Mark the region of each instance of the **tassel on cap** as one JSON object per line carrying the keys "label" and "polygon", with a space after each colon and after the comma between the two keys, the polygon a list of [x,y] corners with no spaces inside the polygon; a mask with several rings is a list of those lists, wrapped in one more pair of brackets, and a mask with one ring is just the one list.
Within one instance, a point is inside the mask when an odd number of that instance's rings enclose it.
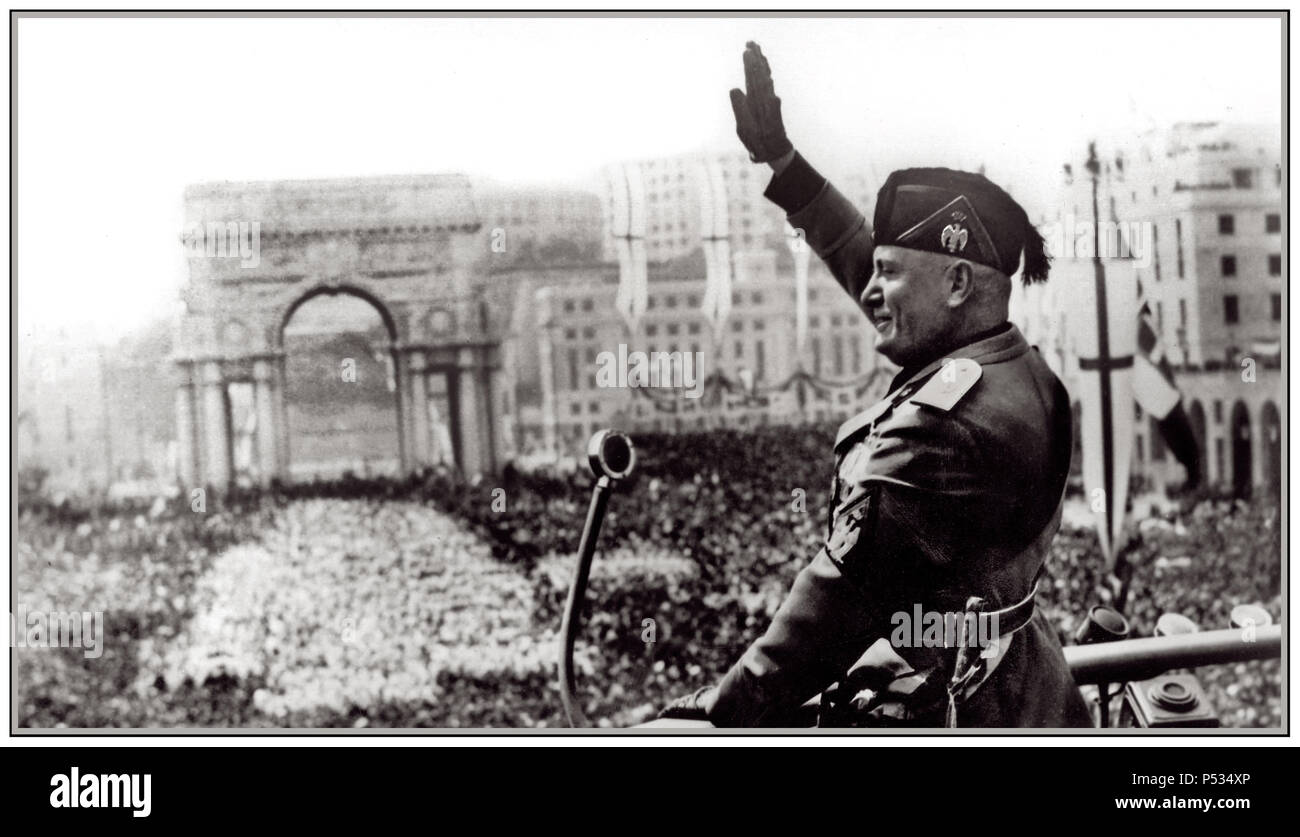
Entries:
{"label": "tassel on cap", "polygon": [[1047,252],[1045,241],[1039,231],[1026,218],[1023,249],[1024,257],[1022,280],[1025,285],[1047,281],[1052,259],[1051,254]]}

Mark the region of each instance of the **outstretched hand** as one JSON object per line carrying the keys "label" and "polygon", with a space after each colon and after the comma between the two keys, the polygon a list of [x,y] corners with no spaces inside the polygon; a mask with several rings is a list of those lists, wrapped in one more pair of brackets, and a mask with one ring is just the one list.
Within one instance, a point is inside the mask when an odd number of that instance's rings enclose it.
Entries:
{"label": "outstretched hand", "polygon": [[754,163],[773,163],[793,154],[793,147],[786,135],[781,114],[781,100],[775,94],[769,65],[758,44],[752,41],[747,43],[743,57],[746,91],[735,88],[729,92],[736,121],[737,134]]}

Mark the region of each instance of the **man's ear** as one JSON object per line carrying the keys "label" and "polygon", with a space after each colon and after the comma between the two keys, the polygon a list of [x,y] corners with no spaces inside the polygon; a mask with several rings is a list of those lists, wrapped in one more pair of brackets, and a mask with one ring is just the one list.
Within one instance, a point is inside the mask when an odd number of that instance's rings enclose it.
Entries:
{"label": "man's ear", "polygon": [[955,260],[948,267],[944,277],[947,294],[947,303],[951,309],[958,307],[974,294],[975,277],[973,266],[966,260]]}

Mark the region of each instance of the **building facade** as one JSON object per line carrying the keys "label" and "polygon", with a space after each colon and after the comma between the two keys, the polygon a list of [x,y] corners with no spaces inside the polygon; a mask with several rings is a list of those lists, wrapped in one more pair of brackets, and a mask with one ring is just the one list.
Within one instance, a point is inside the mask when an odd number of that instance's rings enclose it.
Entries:
{"label": "building facade", "polygon": [[[701,309],[705,286],[702,265],[694,275],[677,264],[651,266],[647,313],[634,332],[616,311],[617,269],[611,266],[592,267],[581,279],[568,274],[563,281],[547,283],[542,276],[520,286],[526,298],[516,303],[515,352],[530,356],[513,367],[520,381],[538,380],[537,389],[520,389],[519,435],[524,451],[543,449],[554,438],[561,453],[576,454],[593,431],[609,425],[631,430],[668,431],[841,420],[866,407],[882,394],[895,369],[874,352],[874,340],[854,302],[819,264],[810,271],[808,336],[800,353],[797,346],[793,278],[778,271],[773,253],[762,259],[753,254],[738,268],[730,314],[720,331],[715,331]],[[690,354],[693,378],[668,387],[603,386],[601,367],[634,352]]]}
{"label": "building facade", "polygon": [[[1244,494],[1253,489],[1278,490],[1281,480],[1283,390],[1282,367],[1282,327],[1285,302],[1284,217],[1280,129],[1276,126],[1199,122],[1183,123],[1099,150],[1098,237],[1107,270],[1131,275],[1147,307],[1197,437],[1205,480]],[[1092,182],[1081,158],[1066,165],[1060,203],[1042,227],[1056,258],[1048,286],[1021,293],[1017,315],[1030,340],[1037,342],[1069,386],[1079,366],[1071,353],[1070,284],[1092,281]],[[1137,409],[1133,470],[1140,480],[1157,489],[1180,484],[1186,475],[1167,450],[1154,421]]]}
{"label": "building facade", "polygon": [[176,481],[176,453],[170,409],[172,398],[168,382],[170,345],[169,325],[163,321],[110,345],[91,336],[63,331],[24,333],[19,344],[15,399],[16,464],[25,481],[40,478],[44,489],[73,495],[113,489],[119,494],[148,493]]}
{"label": "building facade", "polygon": [[[627,168],[608,166],[600,188],[513,187],[448,175],[196,186],[186,192],[187,231],[241,236],[255,222],[258,253],[189,246],[190,274],[170,363],[177,376],[170,433],[149,431],[149,441],[170,435],[165,458],[181,485],[226,485],[242,474],[257,483],[296,475],[286,425],[286,328],[301,305],[317,296],[351,295],[378,311],[397,434],[394,468],[403,471],[450,463],[470,473],[488,472],[516,453],[576,454],[599,427],[663,431],[843,420],[881,396],[896,369],[874,352],[874,337],[857,307],[815,258],[809,266],[807,332],[799,341],[794,266],[782,212],[761,196],[769,175],[741,154],[693,154],[638,162],[645,190],[648,308],[637,323],[627,323],[614,306],[620,280],[609,227],[610,187]],[[1106,254],[1109,270],[1129,272],[1148,304],[1194,425],[1208,481],[1243,488],[1279,485],[1282,443],[1281,349],[1285,280],[1280,140],[1276,129],[1193,122],[1104,151],[1098,208],[1131,252]],[[51,460],[105,483],[118,479],[131,439],[105,445],[107,427],[131,423],[105,420],[101,363],[83,369],[49,356],[20,359],[19,461]],[[1071,354],[1071,285],[1091,280],[1091,258],[1058,247],[1050,283],[1017,292],[1012,315],[1070,387],[1078,362]],[[731,251],[731,312],[718,324],[705,317],[700,170],[711,166],[723,183]],[[1138,417],[1134,473],[1155,486],[1178,484],[1183,477],[1148,417]],[[636,352],[692,359],[667,386],[648,387],[600,374],[610,363],[626,364]],[[1075,161],[1050,224],[1060,227],[1092,220],[1091,180]],[[35,399],[30,388],[41,381],[72,394],[66,376],[88,381],[89,398]],[[869,214],[873,185],[852,176],[836,182]]]}
{"label": "building facade", "polygon": [[[800,347],[795,319],[795,277],[783,212],[762,196],[771,173],[739,153],[699,153],[613,164],[601,172],[601,262],[583,266],[519,266],[502,259],[502,282],[518,288],[510,351],[515,358],[517,436],[522,450],[576,454],[593,431],[608,426],[647,431],[670,431],[783,422],[826,421],[847,417],[880,396],[893,369],[874,352],[874,339],[855,304],[815,259],[809,273],[807,337]],[[633,325],[625,322],[615,307],[619,278],[610,224],[615,189],[628,189],[627,177],[639,175],[644,202],[648,282],[646,315]],[[731,246],[731,309],[726,321],[715,327],[705,315],[706,269],[702,248],[703,206],[718,195],[706,195],[709,167],[716,171],[726,203],[727,237]],[[603,365],[635,353],[690,354],[697,398],[687,394],[693,387],[603,386],[598,373]],[[867,196],[864,179],[847,178],[842,187],[860,201]]]}
{"label": "building facade", "polygon": [[482,220],[485,239],[493,264],[498,267],[508,264],[560,264],[589,263],[601,260],[603,243],[601,232],[603,221],[601,200],[595,191],[569,187],[515,186],[485,180],[473,182],[474,203]]}
{"label": "building facade", "polygon": [[[635,161],[642,175],[645,200],[646,223],[645,240],[649,262],[668,262],[697,252],[701,245],[703,196],[706,186],[702,173],[705,167],[716,167],[725,192],[728,223],[728,237],[733,253],[764,251],[777,252],[779,261],[784,262],[786,225],[783,211],[762,195],[772,175],[769,167],[752,163],[744,152],[706,153],[701,152]],[[607,228],[611,217],[611,190],[625,188],[626,164],[606,165],[601,174],[603,221],[605,227],[603,251],[606,261],[615,262],[612,240]],[[836,181],[836,186],[866,213],[870,213],[879,183],[872,185],[864,175],[850,174]]]}

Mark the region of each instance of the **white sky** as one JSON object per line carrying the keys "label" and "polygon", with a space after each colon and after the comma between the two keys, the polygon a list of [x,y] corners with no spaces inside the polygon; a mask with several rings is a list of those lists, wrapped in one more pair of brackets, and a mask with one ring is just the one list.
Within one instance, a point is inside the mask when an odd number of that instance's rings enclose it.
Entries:
{"label": "white sky", "polygon": [[63,327],[107,340],[173,309],[185,274],[180,239],[182,189],[193,182],[462,171],[509,181],[557,182],[589,178],[604,161],[737,146],[726,90],[743,84],[740,57],[746,39],[759,40],[770,59],[791,139],[828,175],[868,166],[880,174],[902,165],[988,166],[988,173],[1031,206],[1049,199],[1063,160],[1082,154],[1088,138],[1120,135],[1140,125],[1194,118],[1281,122],[1281,22],[1214,19],[934,19],[750,20],[178,19],[20,20],[18,27],[18,314],[20,340],[34,328]]}

